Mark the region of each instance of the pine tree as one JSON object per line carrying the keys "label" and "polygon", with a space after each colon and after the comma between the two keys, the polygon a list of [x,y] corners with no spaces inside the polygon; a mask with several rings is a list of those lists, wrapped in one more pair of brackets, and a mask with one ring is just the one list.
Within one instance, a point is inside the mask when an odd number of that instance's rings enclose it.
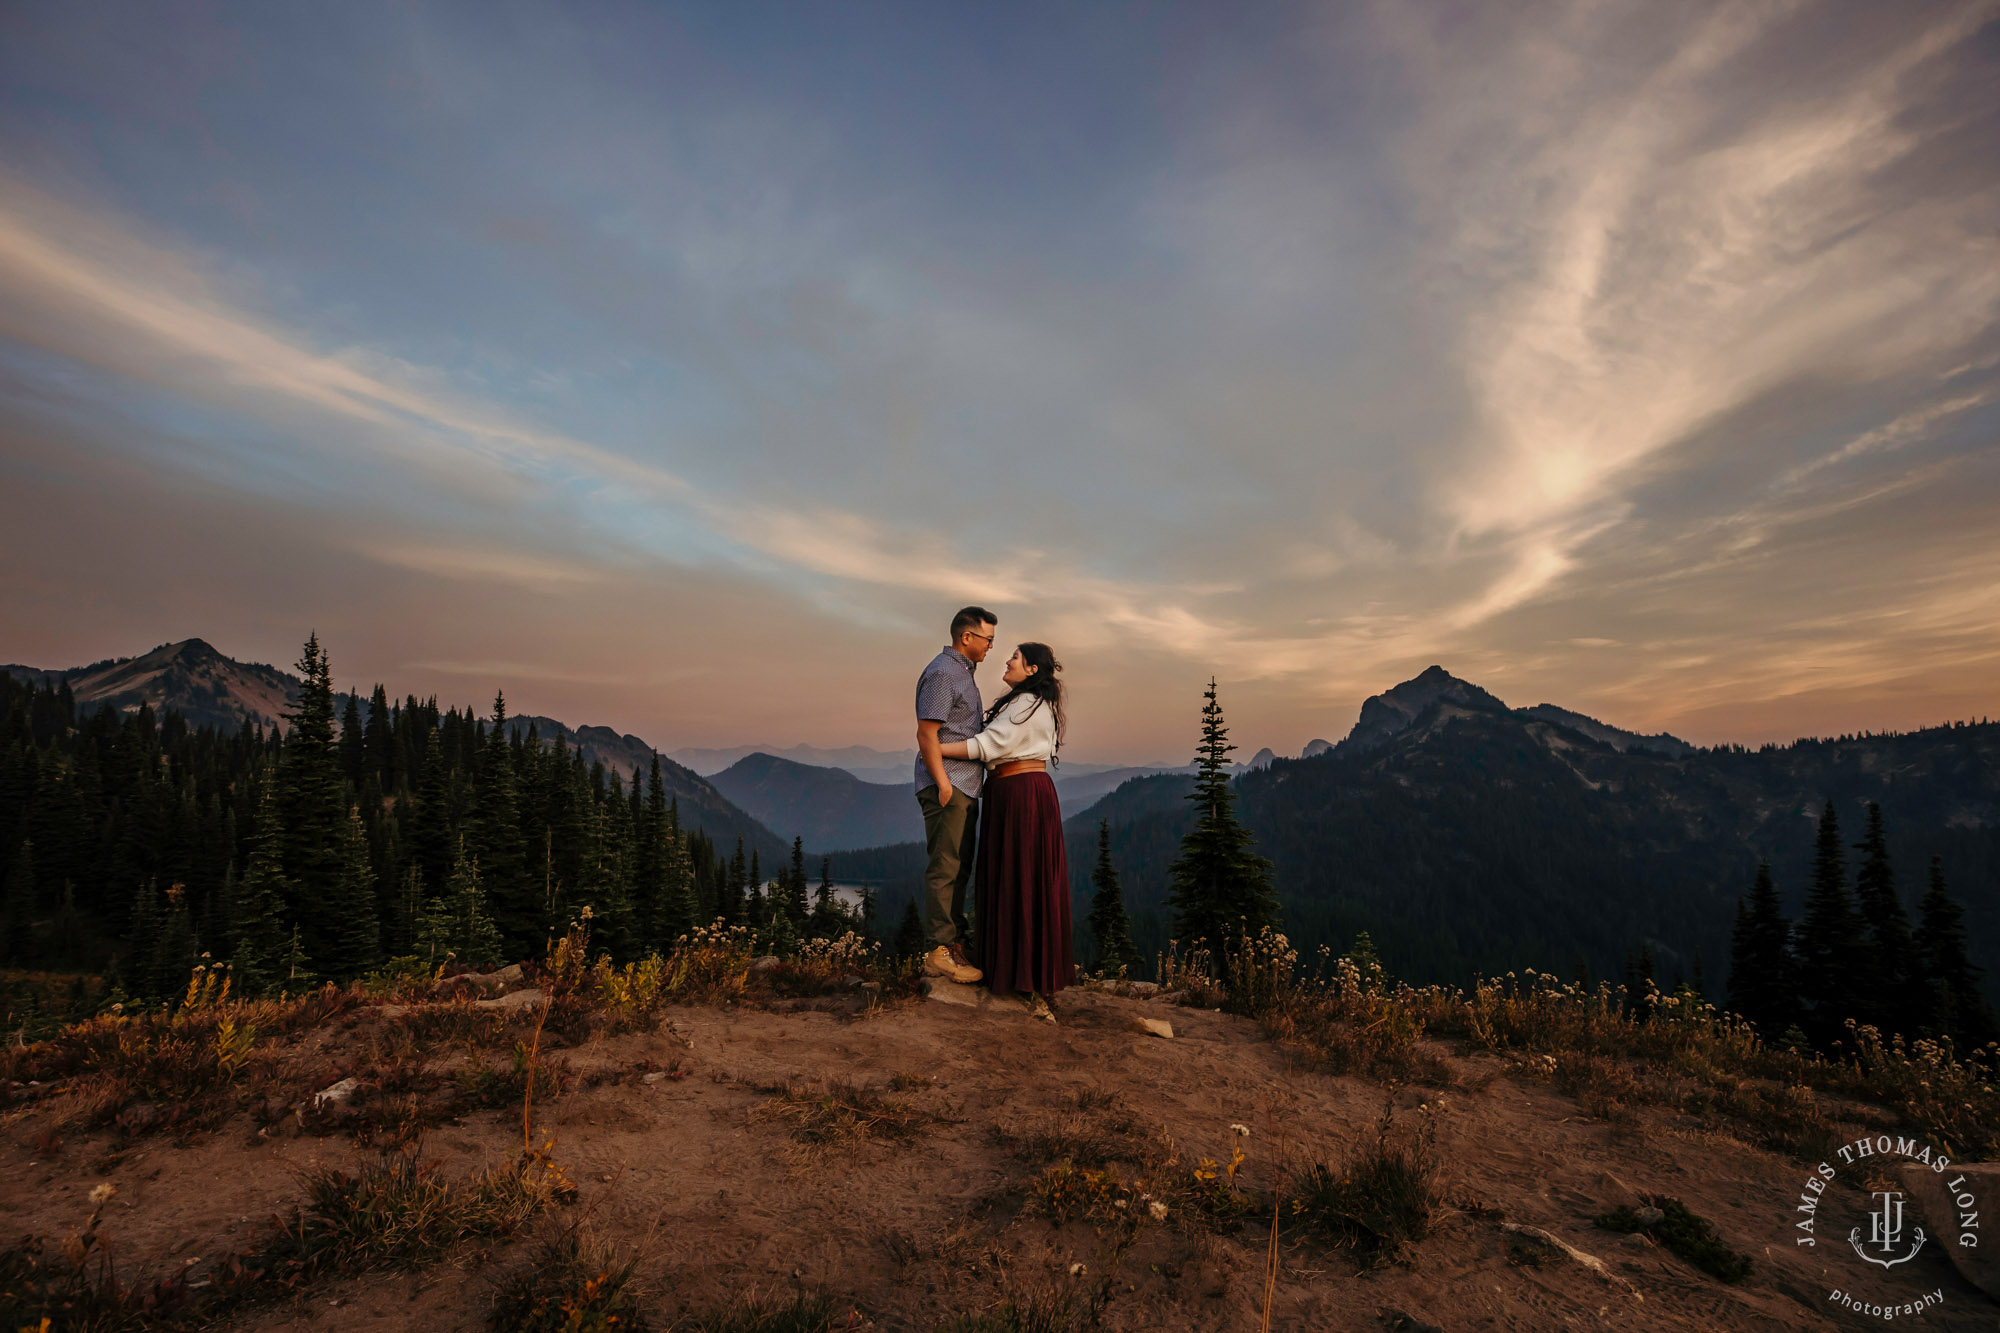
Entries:
{"label": "pine tree", "polygon": [[366,767],[365,735],[357,696],[349,693],[343,712],[338,747],[343,773],[351,785],[358,787],[362,784]]}
{"label": "pine tree", "polygon": [[670,950],[699,924],[694,869],[686,838],[678,826],[677,810],[670,810],[658,948],[662,952]]}
{"label": "pine tree", "polygon": [[1176,937],[1187,952],[1206,946],[1218,970],[1233,940],[1279,924],[1278,904],[1271,880],[1271,862],[1253,851],[1253,836],[1237,817],[1225,757],[1235,747],[1229,743],[1213,678],[1204,696],[1202,739],[1196,757],[1196,788],[1190,795],[1198,811],[1195,826],[1182,838],[1180,855],[1170,868],[1170,899]]}
{"label": "pine tree", "polygon": [[1092,878],[1094,893],[1088,920],[1095,946],[1097,972],[1106,976],[1135,974],[1142,962],[1131,937],[1129,920],[1123,900],[1120,882],[1111,854],[1108,821],[1100,819],[1098,855]]}
{"label": "pine tree", "polygon": [[380,958],[380,918],[366,836],[357,810],[350,810],[346,837],[342,849],[342,869],[335,886],[338,897],[330,916],[334,928],[319,961],[321,971],[336,977],[353,977],[373,966]]}
{"label": "pine tree", "polygon": [[291,725],[284,738],[279,774],[280,823],[284,831],[284,878],[293,895],[287,912],[299,927],[301,945],[313,967],[328,972],[317,960],[341,952],[334,940],[342,925],[331,915],[348,897],[341,884],[348,871],[346,851],[348,804],[334,738],[334,698],[329,664],[314,635],[308,640],[298,666],[302,679],[298,702],[288,717]]}
{"label": "pine tree", "polygon": [[1844,851],[1833,803],[1826,801],[1819,825],[1813,883],[1796,936],[1800,983],[1798,989],[1805,1010],[1801,1025],[1817,1048],[1825,1050],[1846,1037],[1844,1021],[1853,1014],[1856,979],[1865,966],[1862,919],[1855,910],[1847,887]]}
{"label": "pine tree", "polygon": [[37,907],[36,877],[32,839],[23,839],[6,873],[4,895],[0,895],[0,956],[17,966],[27,963],[33,955]]}
{"label": "pine tree", "polygon": [[268,780],[257,780],[257,813],[253,826],[250,858],[242,881],[237,885],[235,910],[228,927],[226,946],[237,992],[252,996],[273,992],[286,981],[285,968],[290,939],[284,924],[284,905],[289,892],[283,869],[284,834],[272,785]]}
{"label": "pine tree", "polygon": [[644,802],[641,808],[636,836],[633,888],[633,907],[639,930],[641,950],[647,951],[663,949],[669,941],[663,937],[667,928],[668,811],[658,753],[654,752]]}
{"label": "pine tree", "polygon": [[135,996],[147,999],[165,998],[160,988],[161,979],[154,971],[155,953],[162,922],[160,896],[155,881],[148,879],[137,889],[128,920],[128,931],[121,969],[125,988]]}
{"label": "pine tree", "polygon": [[459,962],[473,967],[497,964],[503,955],[504,940],[489,910],[478,863],[461,845],[443,898],[430,901],[420,931],[427,963],[435,967],[449,953]]}
{"label": "pine tree", "polygon": [[1867,927],[1866,970],[1856,983],[1864,1004],[1859,1018],[1876,1026],[1884,1034],[1914,1035],[1921,1020],[1921,994],[1912,967],[1912,942],[1907,915],[1897,893],[1887,850],[1881,806],[1870,802],[1865,837],[1855,845],[1861,854],[1856,876],[1856,898],[1859,915]]}
{"label": "pine tree", "polygon": [[1800,1019],[1797,1001],[1797,964],[1792,948],[1790,924],[1783,914],[1768,863],[1760,863],[1750,894],[1738,900],[1732,941],[1727,1008],[1751,1022],[1768,1042]]}
{"label": "pine tree", "polygon": [[156,997],[171,999],[183,993],[198,958],[199,943],[195,933],[185,885],[177,882],[168,887],[158,936],[151,945],[149,993]]}
{"label": "pine tree", "polygon": [[719,892],[715,918],[725,926],[731,926],[744,922],[744,895],[747,878],[742,837],[739,836],[725,875],[718,886]]}
{"label": "pine tree", "polygon": [[832,938],[843,932],[851,924],[848,914],[837,896],[831,869],[831,856],[822,858],[819,883],[813,894],[813,906],[811,916],[811,933],[817,938]]}
{"label": "pine tree", "polygon": [[1626,970],[1624,992],[1626,1014],[1638,1021],[1644,1021],[1650,1018],[1653,1008],[1653,998],[1657,992],[1656,961],[1648,941],[1635,952],[1628,948],[1626,956]]}
{"label": "pine tree", "polygon": [[1980,989],[1980,969],[1970,962],[1962,910],[1946,889],[1941,859],[1933,856],[1929,869],[1929,889],[1920,906],[1920,923],[1912,945],[1918,968],[1925,980],[1927,1005],[1921,1028],[1933,1037],[1949,1037],[1961,1052],[1970,1051],[1997,1038],[1995,1018]]}
{"label": "pine tree", "polygon": [[535,953],[548,927],[542,916],[540,895],[527,876],[525,852],[521,836],[518,785],[503,693],[496,693],[491,724],[481,750],[475,790],[470,846],[473,859],[478,863],[482,889],[507,953],[521,958]]}
{"label": "pine tree", "polygon": [[795,836],[789,863],[781,878],[781,892],[778,905],[787,921],[793,938],[804,935],[810,916],[807,879],[802,837]]}
{"label": "pine tree", "polygon": [[905,911],[894,937],[893,950],[898,957],[912,958],[924,953],[928,942],[916,901],[913,897],[907,902]]}
{"label": "pine tree", "polygon": [[384,792],[395,792],[400,775],[397,770],[393,721],[385,687],[377,682],[372,695],[363,740],[366,767]]}

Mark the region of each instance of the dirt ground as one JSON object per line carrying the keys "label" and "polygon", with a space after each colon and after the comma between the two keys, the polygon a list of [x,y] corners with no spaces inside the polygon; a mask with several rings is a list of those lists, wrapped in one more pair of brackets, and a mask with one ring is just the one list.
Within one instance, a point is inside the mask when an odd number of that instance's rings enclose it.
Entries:
{"label": "dirt ground", "polygon": [[[579,1185],[584,1230],[641,1248],[640,1283],[655,1326],[736,1297],[818,1286],[853,1304],[879,1330],[928,1330],[1019,1293],[1078,1285],[1103,1275],[1109,1228],[1026,1215],[1022,1187],[1034,1170],[1009,1143],[1082,1100],[1122,1108],[1147,1136],[1168,1135],[1190,1162],[1244,1147],[1246,1186],[1268,1200],[1280,1165],[1335,1160],[1373,1139],[1386,1091],[1370,1081],[1303,1072],[1243,1018],[1073,989],[1052,1028],[1005,1002],[971,1009],[922,999],[854,1013],[725,1007],[674,1009],[657,1033],[595,1040],[560,1053],[578,1073],[678,1066],[675,1075],[573,1088],[546,1111],[556,1159]],[[1282,1329],[1838,1329],[1880,1324],[1828,1304],[1828,1291],[1858,1278],[1843,1239],[1799,1250],[1792,1209],[1808,1167],[1652,1106],[1617,1124],[1593,1119],[1548,1085],[1507,1076],[1507,1060],[1438,1043],[1450,1084],[1396,1090],[1402,1122],[1439,1097],[1446,1208],[1433,1234],[1387,1265],[1286,1226],[1270,1327]],[[123,1149],[113,1135],[75,1136],[57,1152],[38,1151],[32,1110],[0,1125],[0,1234],[68,1235],[83,1223],[91,1188],[107,1178],[119,1188],[102,1228],[125,1278],[198,1265],[247,1244],[300,1197],[292,1171],[311,1160],[357,1163],[375,1155],[342,1137],[261,1136],[246,1117],[182,1145],[154,1134]],[[1106,1328],[1254,1331],[1261,1326],[1269,1213],[1229,1235],[1174,1225],[1144,1226],[1118,1263]],[[331,1281],[238,1321],[252,1329],[449,1330],[481,1328],[496,1278],[522,1262],[533,1244],[525,1237],[423,1272]],[[886,1089],[899,1074],[906,1089],[891,1094],[937,1117],[911,1140],[802,1145],[769,1109],[771,1085],[832,1079]],[[1644,1238],[1597,1230],[1589,1219],[1636,1192],[1675,1195],[1756,1263],[1743,1285],[1725,1286]],[[1916,1318],[1924,1328],[2000,1329],[2000,1312],[1931,1246],[1906,1265],[1865,1279],[1875,1301],[1943,1291],[1942,1304]],[[513,1161],[522,1145],[519,1109],[476,1112],[430,1131],[421,1150],[459,1172]],[[307,1040],[334,1067],[359,1058],[372,1026],[397,1021],[373,1010]],[[1603,1273],[1524,1242],[1504,1224],[1538,1226],[1602,1261]],[[1865,1209],[1859,1178],[1835,1185],[1856,1215]],[[1134,1030],[1139,1017],[1166,1018],[1172,1040]]]}

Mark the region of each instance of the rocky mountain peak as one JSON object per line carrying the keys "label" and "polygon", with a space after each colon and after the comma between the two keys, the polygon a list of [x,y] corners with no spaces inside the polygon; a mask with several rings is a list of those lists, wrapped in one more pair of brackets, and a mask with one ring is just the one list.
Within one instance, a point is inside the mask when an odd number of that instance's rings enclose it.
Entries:
{"label": "rocky mountain peak", "polygon": [[1375,749],[1406,729],[1427,710],[1440,702],[1466,711],[1504,713],[1507,705],[1484,689],[1450,674],[1442,666],[1432,665],[1415,677],[1365,701],[1354,729],[1335,749],[1343,753]]}

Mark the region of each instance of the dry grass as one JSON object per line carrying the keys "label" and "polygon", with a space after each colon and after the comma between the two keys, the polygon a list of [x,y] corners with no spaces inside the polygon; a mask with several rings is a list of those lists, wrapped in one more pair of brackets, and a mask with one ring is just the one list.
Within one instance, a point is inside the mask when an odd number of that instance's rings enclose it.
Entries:
{"label": "dry grass", "polygon": [[836,1079],[814,1082],[794,1080],[782,1085],[768,1085],[757,1089],[769,1098],[754,1114],[786,1123],[795,1142],[822,1148],[879,1139],[912,1140],[933,1124],[951,1122],[951,1117],[940,1111],[922,1108],[872,1089]]}
{"label": "dry grass", "polygon": [[575,1226],[565,1226],[544,1238],[526,1263],[501,1279],[485,1324],[494,1333],[643,1333],[650,1327],[632,1284],[639,1263],[636,1252],[584,1238]]}
{"label": "dry grass", "polygon": [[1392,1098],[1386,1098],[1374,1141],[1337,1163],[1314,1162],[1296,1174],[1288,1190],[1293,1218],[1335,1242],[1361,1249],[1380,1262],[1403,1258],[1409,1245],[1429,1235],[1441,1199],[1437,1184],[1439,1161],[1436,1148],[1437,1112],[1430,1102],[1420,1107],[1415,1128],[1398,1128]]}

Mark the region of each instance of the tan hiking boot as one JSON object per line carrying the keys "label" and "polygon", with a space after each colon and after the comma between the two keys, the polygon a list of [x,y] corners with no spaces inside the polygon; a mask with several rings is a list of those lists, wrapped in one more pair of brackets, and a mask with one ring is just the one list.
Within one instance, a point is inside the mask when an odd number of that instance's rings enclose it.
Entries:
{"label": "tan hiking boot", "polygon": [[961,984],[971,984],[981,980],[982,974],[980,970],[962,961],[956,950],[943,945],[935,946],[925,957],[924,964],[926,974],[942,977]]}

